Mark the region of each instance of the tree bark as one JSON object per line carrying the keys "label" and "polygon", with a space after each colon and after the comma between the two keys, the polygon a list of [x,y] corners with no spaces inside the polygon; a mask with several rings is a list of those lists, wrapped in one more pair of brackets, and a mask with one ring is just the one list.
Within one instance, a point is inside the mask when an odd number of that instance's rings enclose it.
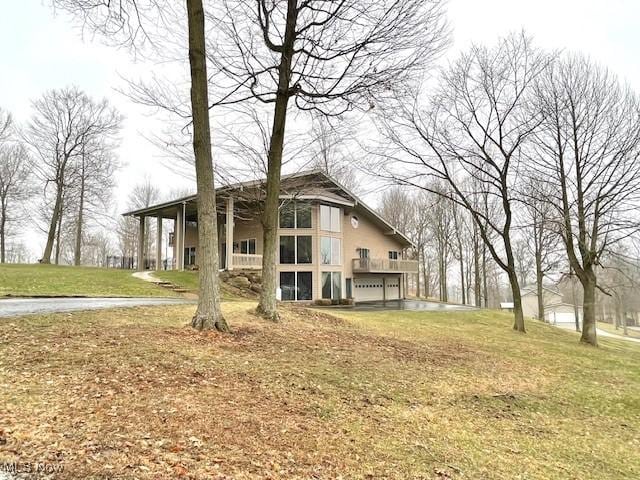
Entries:
{"label": "tree bark", "polygon": [[2,211],[2,215],[0,221],[0,263],[5,263],[6,259],[5,233],[6,223],[6,208],[3,200]]}
{"label": "tree bark", "polygon": [[84,157],[83,162],[81,176],[81,182],[79,196],[79,203],[76,230],[75,248],[74,255],[74,266],[80,266],[81,262],[82,235],[83,222],[85,187],[85,180]]}
{"label": "tree bark", "polygon": [[596,315],[596,302],[595,298],[596,284],[596,276],[585,271],[584,279],[580,279],[582,283],[584,292],[583,295],[583,319],[582,332],[580,341],[594,346],[598,345],[597,339],[595,313]]}
{"label": "tree bark", "polygon": [[187,0],[189,57],[191,78],[191,101],[193,124],[193,145],[196,167],[198,218],[198,238],[200,291],[197,310],[192,320],[192,326],[199,330],[208,330],[215,329],[222,332],[228,332],[229,328],[220,308],[220,301],[218,267],[218,237],[214,174],[212,158],[208,95],[208,84],[205,49],[205,19],[202,0]]}
{"label": "tree bark", "polygon": [[61,232],[63,216],[63,211],[65,199],[64,196],[64,190],[61,199],[60,210],[59,210],[57,226],[56,235],[55,263],[56,265],[60,265],[59,264],[61,249]]}
{"label": "tree bark", "polygon": [[268,155],[268,167],[266,185],[266,197],[261,220],[263,232],[262,290],[257,309],[258,314],[269,320],[275,321],[279,319],[276,302],[276,290],[277,286],[276,271],[278,237],[277,239],[279,211],[280,181],[288,102],[291,95],[290,88],[292,61],[294,50],[298,9],[296,0],[287,0],[287,15],[284,40],[280,57],[280,62],[278,70],[278,87],[275,103],[275,109]]}
{"label": "tree bark", "polygon": [[47,236],[47,240],[44,252],[40,263],[51,264],[51,257],[53,250],[58,222],[58,217],[59,217],[62,204],[62,186],[59,181],[56,184],[56,198],[51,218]]}
{"label": "tree bark", "polygon": [[545,318],[545,310],[543,292],[543,286],[544,276],[542,270],[542,264],[541,253],[537,250],[535,255],[536,269],[536,284],[537,292],[538,314],[538,319],[544,322]]}

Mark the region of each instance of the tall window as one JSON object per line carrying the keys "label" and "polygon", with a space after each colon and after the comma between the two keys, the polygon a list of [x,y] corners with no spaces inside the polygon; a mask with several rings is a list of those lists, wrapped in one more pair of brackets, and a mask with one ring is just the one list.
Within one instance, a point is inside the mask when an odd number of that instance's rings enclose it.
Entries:
{"label": "tall window", "polygon": [[280,264],[308,264],[312,263],[312,236],[288,236],[282,235],[280,238]]}
{"label": "tall window", "polygon": [[321,263],[325,265],[341,265],[341,240],[338,238],[325,237],[321,237]]}
{"label": "tall window", "polygon": [[279,228],[311,228],[311,205],[303,202],[289,202],[281,207],[279,213]]}
{"label": "tall window", "polygon": [[339,300],[341,297],[341,272],[322,272],[322,299],[328,299]]}
{"label": "tall window", "polygon": [[341,209],[336,207],[332,207],[327,205],[320,205],[320,218],[321,230],[325,231],[336,232],[341,232]]}
{"label": "tall window", "polygon": [[370,250],[366,248],[360,248],[358,249],[359,253],[359,258],[362,259],[368,259],[370,255]]}
{"label": "tall window", "polygon": [[287,300],[291,301],[298,300],[312,300],[312,272],[280,272],[280,287],[282,294],[282,300]]}
{"label": "tall window", "polygon": [[188,247],[184,248],[184,265],[185,267],[190,266],[194,266],[196,262],[196,247]]}

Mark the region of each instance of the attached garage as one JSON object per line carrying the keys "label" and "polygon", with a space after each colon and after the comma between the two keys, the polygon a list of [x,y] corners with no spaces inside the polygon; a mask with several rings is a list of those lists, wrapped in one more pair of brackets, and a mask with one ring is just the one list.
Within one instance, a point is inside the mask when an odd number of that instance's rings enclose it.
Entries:
{"label": "attached garage", "polygon": [[401,299],[401,276],[380,276],[378,277],[368,277],[354,278],[353,282],[354,298],[356,302],[378,301],[387,300],[396,300]]}
{"label": "attached garage", "polygon": [[367,277],[365,278],[356,278],[353,280],[354,290],[354,298],[356,302],[377,301],[383,300],[383,277]]}
{"label": "attached garage", "polygon": [[[562,303],[545,306],[545,321],[553,325],[558,325],[575,326],[575,309],[573,305]],[[578,312],[579,324],[582,325],[582,308],[578,306]]]}
{"label": "attached garage", "polygon": [[388,277],[384,279],[385,287],[385,300],[397,300],[401,298],[400,293],[400,277]]}

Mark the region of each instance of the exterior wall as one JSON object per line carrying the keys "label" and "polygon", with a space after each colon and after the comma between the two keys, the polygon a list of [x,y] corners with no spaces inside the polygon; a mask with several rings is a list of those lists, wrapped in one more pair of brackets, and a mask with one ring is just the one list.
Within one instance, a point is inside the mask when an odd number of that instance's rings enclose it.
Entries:
{"label": "exterior wall", "polygon": [[[389,251],[395,251],[402,252],[402,244],[391,236],[385,234],[367,218],[356,210],[347,215],[343,215],[343,229],[344,235],[343,250],[345,253],[345,276],[353,279],[352,260],[359,257],[358,248],[366,248],[370,250],[369,254],[371,258],[388,258]],[[353,228],[350,220],[354,214],[358,219],[358,228]]]}
{"label": "exterior wall", "polygon": [[[387,235],[367,218],[365,214],[360,212],[356,209],[340,207],[341,232],[331,232],[320,230],[320,203],[314,201],[311,205],[311,228],[289,229],[278,229],[278,235],[290,235],[295,236],[308,235],[312,236],[312,264],[279,264],[279,250],[278,248],[277,285],[280,281],[279,272],[311,272],[313,285],[312,296],[314,300],[322,298],[322,288],[321,284],[323,272],[341,272],[341,296],[346,297],[346,278],[353,279],[352,260],[359,257],[358,248],[369,248],[371,258],[388,258],[389,251],[395,251],[402,252],[402,244],[392,237]],[[259,220],[244,220],[236,219],[234,227],[234,243],[243,240],[256,238],[256,254],[263,254],[263,230]],[[340,265],[321,265],[321,236],[341,239]],[[184,244],[185,248],[197,246],[197,226],[187,225]],[[364,277],[385,277],[391,279],[400,277],[401,297],[405,296],[402,279],[403,275],[395,274],[381,274],[365,273],[355,275],[355,278]],[[358,228],[353,228],[351,221],[353,215],[358,216]],[[224,244],[224,226],[220,231],[219,245]],[[198,252],[196,248],[196,265],[198,261]],[[176,254],[174,245],[174,259]]]}
{"label": "exterior wall", "polygon": [[[538,312],[537,295],[535,291],[526,293],[522,297],[523,316],[534,318],[538,318]],[[557,304],[562,301],[561,295],[545,289],[543,289],[543,301],[546,309],[547,306]]]}

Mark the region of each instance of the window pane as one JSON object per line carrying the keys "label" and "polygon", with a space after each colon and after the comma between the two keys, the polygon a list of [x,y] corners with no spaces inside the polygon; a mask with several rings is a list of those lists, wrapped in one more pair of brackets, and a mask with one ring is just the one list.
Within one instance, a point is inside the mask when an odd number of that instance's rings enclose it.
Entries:
{"label": "window pane", "polygon": [[326,272],[322,272],[322,298],[325,299],[331,299],[331,273]]}
{"label": "window pane", "polygon": [[297,300],[312,300],[312,272],[297,272]]}
{"label": "window pane", "polygon": [[333,293],[332,298],[335,299],[340,299],[341,297],[341,275],[340,273],[334,272],[333,274],[332,272]]}
{"label": "window pane", "polygon": [[340,251],[341,243],[340,239],[336,238],[332,238],[331,241],[331,264],[334,265],[340,265],[341,263],[341,256]]}
{"label": "window pane", "polygon": [[240,242],[240,253],[245,254],[249,253],[248,252],[248,241],[244,240]]}
{"label": "window pane", "polygon": [[296,203],[296,228],[311,228],[311,205],[306,203]]}
{"label": "window pane", "polygon": [[327,237],[321,237],[321,263],[327,265],[331,264],[331,238]]}
{"label": "window pane", "polygon": [[321,230],[330,231],[331,227],[331,207],[324,205],[320,205],[320,216]]}
{"label": "window pane", "polygon": [[364,248],[360,248],[359,251],[359,258],[364,259],[370,258],[369,257],[369,249]]}
{"label": "window pane", "polygon": [[295,300],[295,272],[280,272],[280,286],[282,294],[282,300]]}
{"label": "window pane", "polygon": [[284,205],[280,208],[279,217],[279,228],[294,228],[294,204],[290,202]]}
{"label": "window pane", "polygon": [[340,226],[341,222],[341,217],[340,212],[341,212],[339,208],[332,207],[331,210],[331,231],[336,232],[340,232],[341,230]]}
{"label": "window pane", "polygon": [[312,263],[312,236],[297,236],[297,263],[301,264],[305,264]]}
{"label": "window pane", "polygon": [[248,249],[248,253],[251,254],[256,254],[256,239],[250,239],[249,242]]}
{"label": "window pane", "polygon": [[280,264],[295,264],[295,236],[280,236]]}
{"label": "window pane", "polygon": [[396,251],[389,251],[389,259],[396,260],[398,259],[398,252]]}

